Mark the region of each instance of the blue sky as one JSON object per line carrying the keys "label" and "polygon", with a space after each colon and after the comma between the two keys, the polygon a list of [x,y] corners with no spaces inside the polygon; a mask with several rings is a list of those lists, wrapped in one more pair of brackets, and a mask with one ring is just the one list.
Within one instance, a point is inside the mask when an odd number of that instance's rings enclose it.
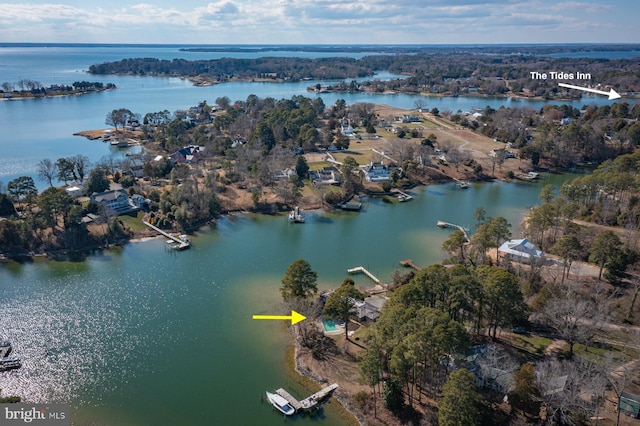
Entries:
{"label": "blue sky", "polygon": [[38,0],[29,2],[0,3],[0,42],[167,43],[222,44],[412,44],[547,43],[639,43],[640,37],[637,21],[640,16],[640,3],[636,0],[580,0],[574,1],[526,0],[223,0],[212,2],[184,0],[151,0],[147,3],[134,0]]}

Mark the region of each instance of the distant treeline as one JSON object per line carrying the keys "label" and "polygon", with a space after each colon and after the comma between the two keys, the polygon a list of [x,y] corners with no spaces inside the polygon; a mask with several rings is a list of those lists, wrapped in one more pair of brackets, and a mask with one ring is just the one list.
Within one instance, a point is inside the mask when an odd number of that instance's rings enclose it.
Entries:
{"label": "distant treeline", "polygon": [[93,91],[97,91],[116,88],[115,84],[109,83],[105,84],[100,82],[77,81],[69,85],[62,85],[56,84],[45,87],[38,81],[24,79],[15,83],[3,82],[0,86],[0,93],[22,96],[29,95],[37,95],[46,96],[48,95],[78,93]]}
{"label": "distant treeline", "polygon": [[360,61],[350,58],[319,58],[315,59],[297,58],[266,57],[255,59],[224,58],[213,60],[199,60],[191,61],[182,59],[164,60],[149,58],[126,59],[119,61],[93,65],[89,69],[90,74],[125,74],[163,76],[202,77],[221,82],[231,79],[248,79],[267,78],[298,81],[306,78],[313,79],[338,79],[370,76],[374,74],[375,66],[369,61]]}
{"label": "distant treeline", "polygon": [[[374,86],[369,82],[333,87],[333,91],[360,91],[381,92],[388,90],[411,93],[503,95],[510,94],[527,97],[562,98],[578,97],[580,92],[564,90],[558,87],[557,82],[580,83],[587,86],[602,85],[610,86],[622,93],[640,92],[640,83],[637,78],[640,68],[637,60],[628,59],[576,58],[553,58],[528,54],[518,54],[521,50],[512,50],[510,54],[489,54],[492,49],[507,49],[502,47],[472,48],[459,47],[448,49],[442,48],[438,53],[386,54],[366,56],[360,59],[348,58],[294,58],[268,57],[253,59],[227,58],[189,61],[184,59],[162,60],[151,58],[128,59],[91,66],[89,72],[95,74],[124,74],[162,76],[177,76],[214,82],[222,82],[234,79],[253,79],[264,78],[282,81],[349,79],[374,75],[378,71],[409,75],[410,78],[380,82],[376,80]],[[573,74],[575,80],[531,79],[532,71],[549,73],[553,71]],[[576,79],[579,72],[584,76],[581,80]]]}
{"label": "distant treeline", "polygon": [[633,51],[640,50],[640,45],[634,44],[595,44],[573,45],[548,45],[543,45],[395,45],[330,45],[309,45],[261,46],[257,47],[251,46],[227,46],[223,45],[190,47],[181,48],[180,51],[197,52],[275,52],[281,51],[353,53],[367,53],[404,54],[427,53],[453,53],[466,52],[475,53],[510,54],[533,55],[582,52],[598,52]]}

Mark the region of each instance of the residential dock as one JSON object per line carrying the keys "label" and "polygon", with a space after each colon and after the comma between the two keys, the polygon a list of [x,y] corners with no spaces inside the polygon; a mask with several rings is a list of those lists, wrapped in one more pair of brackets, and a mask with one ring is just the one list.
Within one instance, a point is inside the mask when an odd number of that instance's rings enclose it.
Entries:
{"label": "residential dock", "polygon": [[377,284],[381,284],[384,285],[379,278],[378,278],[365,268],[362,266],[358,266],[360,267],[351,268],[346,271],[350,274],[359,273],[363,273],[366,275]]}
{"label": "residential dock", "polygon": [[186,249],[190,247],[190,243],[172,234],[166,232],[144,220],[143,219],[143,224],[159,233],[169,239],[177,243],[176,249],[181,250]]}
{"label": "residential dock", "polygon": [[454,224],[449,222],[438,220],[436,224],[438,227],[443,228],[456,228],[462,231],[468,243],[469,241],[470,243],[470,238],[465,228],[460,225]]}
{"label": "residential dock", "polygon": [[333,391],[339,387],[338,383],[333,383],[301,401],[299,401],[285,390],[281,388],[276,390],[275,393],[287,400],[295,410],[297,412],[310,410],[314,408],[332,394]]}
{"label": "residential dock", "polygon": [[4,340],[0,340],[0,359],[3,358],[8,357],[11,352],[11,345],[8,341]]}
{"label": "residential dock", "polygon": [[406,259],[400,261],[401,266],[408,267],[410,267],[416,270],[416,271],[420,271],[423,269],[422,268],[415,264],[413,260],[411,259]]}
{"label": "residential dock", "polygon": [[402,202],[412,200],[413,198],[412,196],[396,188],[392,188],[394,189],[391,189],[391,192],[398,194],[397,196],[398,200]]}

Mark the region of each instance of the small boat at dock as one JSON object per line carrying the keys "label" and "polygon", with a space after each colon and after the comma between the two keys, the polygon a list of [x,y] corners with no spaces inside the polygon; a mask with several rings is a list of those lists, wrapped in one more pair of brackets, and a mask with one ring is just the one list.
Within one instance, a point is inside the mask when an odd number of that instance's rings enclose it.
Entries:
{"label": "small boat at dock", "polygon": [[305,221],[305,217],[301,212],[299,208],[300,207],[295,207],[295,209],[291,211],[290,212],[288,216],[289,221],[290,221],[294,223],[304,223]]}
{"label": "small boat at dock", "polygon": [[295,408],[284,398],[277,394],[266,392],[267,399],[277,410],[288,416],[295,413]]}
{"label": "small boat at dock", "polygon": [[0,359],[0,371],[7,371],[7,370],[20,368],[22,365],[20,359],[15,357],[8,357]]}

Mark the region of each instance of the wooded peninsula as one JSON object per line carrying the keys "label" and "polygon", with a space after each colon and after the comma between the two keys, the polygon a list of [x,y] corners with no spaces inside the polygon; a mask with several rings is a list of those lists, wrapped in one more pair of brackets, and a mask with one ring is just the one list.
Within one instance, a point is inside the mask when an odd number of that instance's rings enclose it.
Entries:
{"label": "wooded peninsula", "polygon": [[[581,93],[558,87],[557,82],[574,83],[579,80],[587,86],[610,87],[630,97],[640,91],[637,76],[640,66],[634,59],[619,59],[559,58],[543,56],[557,50],[539,47],[521,47],[515,55],[512,50],[494,47],[442,47],[404,50],[385,53],[384,47],[359,59],[345,57],[313,58],[262,57],[255,59],[227,58],[204,60],[137,58],[92,65],[88,73],[99,75],[116,74],[186,77],[199,86],[234,81],[264,81],[285,82],[323,80],[344,80],[375,76],[376,72],[385,71],[407,77],[386,81],[375,79],[359,83],[355,81],[330,86],[324,90],[343,92],[365,91],[375,93],[392,92],[446,96],[510,96],[546,99],[577,99]],[[552,71],[574,75],[570,78],[552,79],[531,79],[531,73]],[[635,46],[604,46],[609,49],[631,49]],[[310,90],[323,90],[320,86]]]}

